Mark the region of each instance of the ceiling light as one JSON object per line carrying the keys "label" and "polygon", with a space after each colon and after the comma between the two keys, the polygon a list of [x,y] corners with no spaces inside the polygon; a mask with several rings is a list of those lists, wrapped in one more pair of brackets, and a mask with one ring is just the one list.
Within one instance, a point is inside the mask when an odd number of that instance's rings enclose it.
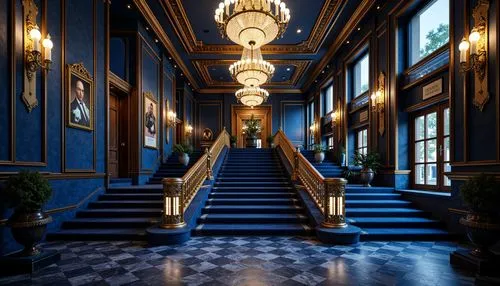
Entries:
{"label": "ceiling light", "polygon": [[351,41],[347,40],[346,43],[349,44],[350,42]]}
{"label": "ceiling light", "polygon": [[358,27],[357,30],[360,31],[361,29],[362,28]]}
{"label": "ceiling light", "polygon": [[261,104],[268,99],[269,95],[268,91],[259,87],[244,87],[243,89],[239,89],[235,94],[237,100],[243,104],[252,108]]}
{"label": "ceiling light", "polygon": [[144,28],[147,30],[149,30],[149,27]]}
{"label": "ceiling light", "polygon": [[381,9],[380,8],[380,6],[377,6],[377,10]]}
{"label": "ceiling light", "polygon": [[301,29],[297,29],[296,33],[299,34],[303,31]]}
{"label": "ceiling light", "polygon": [[282,36],[290,20],[290,10],[286,8],[286,4],[280,0],[224,0],[224,2],[220,2],[218,7],[215,11],[214,17],[221,34],[236,43],[247,48],[258,48]]}
{"label": "ceiling light", "polygon": [[156,42],[154,43],[158,43],[159,42],[158,39],[153,40]]}
{"label": "ceiling light", "polygon": [[289,67],[285,70],[290,71],[291,71],[291,68]]}
{"label": "ceiling light", "polygon": [[263,59],[260,49],[251,50],[245,48],[242,55],[241,60],[238,61],[230,66],[229,69],[231,75],[236,81],[245,86],[254,87],[262,85],[272,78],[275,69],[273,65]]}
{"label": "ceiling light", "polygon": [[129,4],[128,3],[126,7],[129,9],[131,9],[131,5]]}

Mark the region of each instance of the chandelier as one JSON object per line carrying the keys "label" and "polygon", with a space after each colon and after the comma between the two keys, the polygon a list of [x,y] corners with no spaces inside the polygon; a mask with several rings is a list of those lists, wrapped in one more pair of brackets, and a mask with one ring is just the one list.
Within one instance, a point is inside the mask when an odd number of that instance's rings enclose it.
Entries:
{"label": "chandelier", "polygon": [[230,66],[229,69],[231,75],[236,81],[245,86],[254,87],[259,86],[265,83],[272,78],[272,76],[275,70],[274,66],[268,62],[263,60],[263,58],[260,49],[247,49],[245,48],[242,55],[241,60],[238,61]]}
{"label": "chandelier", "polygon": [[243,88],[238,90],[235,94],[236,98],[243,104],[252,108],[255,106],[259,105],[266,101],[269,96],[269,95],[268,91],[259,87],[245,87]]}
{"label": "chandelier", "polygon": [[280,0],[226,0],[220,3],[218,9],[215,10],[215,20],[222,35],[228,38],[232,41],[248,49],[259,48],[277,38],[281,37],[285,30],[290,20],[290,10],[286,8],[286,4]]}

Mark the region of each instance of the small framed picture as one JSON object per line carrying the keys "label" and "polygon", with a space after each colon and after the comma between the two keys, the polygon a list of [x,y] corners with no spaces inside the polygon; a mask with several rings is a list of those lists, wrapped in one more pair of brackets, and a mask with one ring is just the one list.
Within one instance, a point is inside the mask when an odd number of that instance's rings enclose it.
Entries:
{"label": "small framed picture", "polygon": [[150,148],[157,149],[158,135],[159,131],[158,130],[158,104],[156,98],[152,92],[144,92],[143,99],[143,113],[144,111],[143,117],[144,121],[143,123],[144,143],[144,147]]}
{"label": "small framed picture", "polygon": [[67,108],[67,125],[74,128],[77,128],[92,131],[94,124],[94,87],[93,78],[81,62],[77,64],[71,64],[67,66],[67,92],[66,96]]}

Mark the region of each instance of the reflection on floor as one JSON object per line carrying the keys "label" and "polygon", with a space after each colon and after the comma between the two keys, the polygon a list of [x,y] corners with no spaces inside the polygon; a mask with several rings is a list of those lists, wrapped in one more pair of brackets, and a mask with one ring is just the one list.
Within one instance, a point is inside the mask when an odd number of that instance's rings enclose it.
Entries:
{"label": "reflection on floor", "polygon": [[195,237],[183,245],[179,246],[165,246],[149,248],[140,242],[54,242],[46,244],[44,248],[57,249],[62,253],[61,261],[42,270],[31,277],[28,275],[0,278],[0,285],[85,285],[121,285],[125,284],[140,285],[343,285],[472,285],[475,279],[472,275],[452,268],[449,263],[449,253],[460,247],[453,242],[364,242],[354,246],[331,246],[322,244],[315,239],[299,237]]}

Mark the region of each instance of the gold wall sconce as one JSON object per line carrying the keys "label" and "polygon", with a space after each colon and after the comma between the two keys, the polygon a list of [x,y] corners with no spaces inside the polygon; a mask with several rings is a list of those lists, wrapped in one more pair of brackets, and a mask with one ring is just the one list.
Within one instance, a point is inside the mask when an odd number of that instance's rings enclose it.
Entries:
{"label": "gold wall sconce", "polygon": [[25,44],[24,51],[25,56],[24,83],[23,100],[29,112],[38,105],[38,101],[36,97],[36,72],[39,70],[49,70],[52,59],[52,53],[53,43],[49,34],[41,42],[42,36],[39,27],[36,22],[36,18],[38,14],[38,8],[33,0],[23,0],[22,5],[23,3],[24,35],[24,40]]}
{"label": "gold wall sconce", "polygon": [[167,112],[167,126],[173,128],[176,126],[177,122],[177,114],[173,111],[171,110]]}
{"label": "gold wall sconce", "polygon": [[378,130],[380,135],[383,135],[385,131],[385,74],[380,71],[377,83],[377,87],[376,91],[372,93],[371,97],[372,105],[372,110],[378,114],[378,118],[379,126]]}
{"label": "gold wall sconce", "polygon": [[489,99],[488,88],[488,19],[489,1],[485,0],[479,0],[477,5],[473,10],[474,26],[469,34],[468,41],[465,35],[459,45],[460,57],[460,71],[465,75],[467,72],[472,71],[474,75],[474,97],[473,101],[474,105],[482,111]]}
{"label": "gold wall sconce", "polygon": [[185,132],[186,136],[190,137],[192,134],[193,130],[193,126],[188,123],[185,127]]}
{"label": "gold wall sconce", "polygon": [[312,121],[314,122],[310,125],[309,130],[310,128],[310,133],[313,138],[316,138],[317,126],[318,128],[316,121]]}
{"label": "gold wall sconce", "polygon": [[338,123],[340,118],[339,112],[337,109],[335,112],[331,113],[331,120],[332,128],[336,127]]}

